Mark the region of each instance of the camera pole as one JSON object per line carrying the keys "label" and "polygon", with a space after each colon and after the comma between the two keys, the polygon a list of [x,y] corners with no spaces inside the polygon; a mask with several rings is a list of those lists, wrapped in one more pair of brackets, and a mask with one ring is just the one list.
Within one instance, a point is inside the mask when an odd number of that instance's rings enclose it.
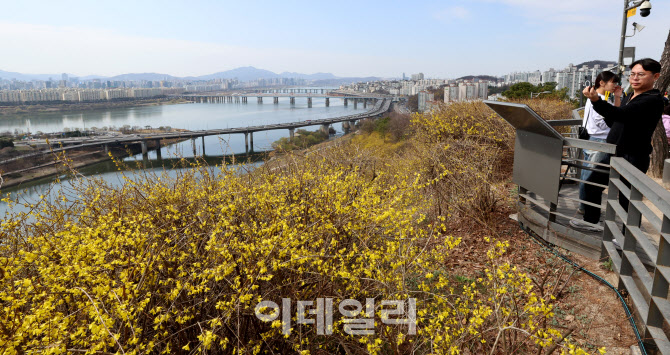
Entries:
{"label": "camera pole", "polygon": [[619,53],[617,72],[619,78],[622,78],[623,68],[623,60],[624,48],[626,36],[626,32],[627,20],[628,16],[627,14],[628,10],[629,0],[624,0],[624,7],[622,24],[621,33]]}

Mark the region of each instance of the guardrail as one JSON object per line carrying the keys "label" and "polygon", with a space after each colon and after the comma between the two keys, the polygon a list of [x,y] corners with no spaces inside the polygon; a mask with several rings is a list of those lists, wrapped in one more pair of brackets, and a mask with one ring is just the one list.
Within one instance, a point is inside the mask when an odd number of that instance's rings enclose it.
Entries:
{"label": "guardrail", "polygon": [[[610,259],[618,278],[618,289],[628,296],[628,303],[634,311],[634,320],[642,335],[646,348],[664,354],[670,354],[670,264],[670,192],[622,158],[612,157],[610,164],[591,163],[583,159],[582,151],[586,149],[614,154],[616,145],[577,139],[577,128],[582,124],[581,109],[573,110],[573,119],[546,122],[553,127],[570,127],[570,132],[564,133],[561,184],[578,183],[592,184],[608,189],[604,207],[567,195],[566,189],[559,189],[559,196],[556,204],[547,201],[519,185],[519,220],[545,240],[569,250],[600,260]],[[566,226],[568,220],[581,217],[566,212],[566,205],[576,207],[578,202],[605,209],[602,233],[583,233]],[[609,181],[607,186],[580,179],[582,168],[609,173]],[[621,196],[629,199],[629,203],[622,202]]]}
{"label": "guardrail", "polygon": [[[657,349],[663,354],[670,354],[670,344],[667,330],[670,325],[670,303],[668,299],[670,280],[670,192],[622,158],[612,158],[608,189],[606,214],[604,223],[602,257],[611,259],[613,268],[618,275],[618,288],[627,292],[631,304],[636,312],[635,317],[639,328],[644,330],[643,340]],[[643,200],[644,198],[659,211],[657,215]],[[627,206],[621,204],[620,195],[630,200]],[[621,247],[621,254],[617,249],[614,238]],[[648,262],[642,262],[644,257],[649,258]]]}

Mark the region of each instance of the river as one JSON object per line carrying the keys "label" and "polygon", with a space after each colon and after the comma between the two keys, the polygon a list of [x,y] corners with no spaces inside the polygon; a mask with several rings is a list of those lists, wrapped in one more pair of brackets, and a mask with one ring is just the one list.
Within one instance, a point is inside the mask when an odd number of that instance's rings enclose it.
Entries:
{"label": "river", "polygon": [[[259,104],[250,98],[249,103],[191,103],[168,105],[145,106],[74,112],[60,112],[36,113],[4,116],[0,117],[0,132],[17,130],[25,132],[59,132],[66,128],[84,130],[93,128],[133,126],[149,126],[156,128],[163,126],[192,130],[241,127],[321,119],[348,115],[366,110],[360,104],[356,110],[352,105],[344,106],[343,100],[330,98],[330,107],[325,107],[325,98],[313,98],[312,108],[307,108],[307,98],[296,97],[295,105],[291,105],[288,97],[280,98],[278,104],[273,104],[270,98]],[[244,134],[208,136],[204,138],[204,147],[206,155],[212,157],[244,153]],[[8,192],[15,196],[20,192],[22,201],[30,202],[35,201],[49,190],[54,178],[50,177],[30,182],[19,186],[2,189],[0,194],[4,197]],[[288,130],[275,130],[254,133],[254,151],[259,152],[270,150],[273,142],[283,137],[288,137]],[[110,182],[120,181],[115,165],[110,162],[102,162],[79,170],[86,176],[96,175]],[[193,157],[192,143],[187,141],[161,148],[161,157],[166,160],[177,156],[186,157]],[[163,169],[155,151],[150,151],[148,163],[156,169]],[[203,139],[196,139],[196,151],[201,154],[203,147]],[[6,203],[0,202],[0,216],[8,211]],[[142,159],[141,154],[125,158],[129,162]],[[341,135],[341,124],[334,124],[333,128]],[[307,130],[318,130],[318,126],[306,127]],[[170,170],[170,165],[164,168]],[[55,190],[62,188],[58,185]]]}

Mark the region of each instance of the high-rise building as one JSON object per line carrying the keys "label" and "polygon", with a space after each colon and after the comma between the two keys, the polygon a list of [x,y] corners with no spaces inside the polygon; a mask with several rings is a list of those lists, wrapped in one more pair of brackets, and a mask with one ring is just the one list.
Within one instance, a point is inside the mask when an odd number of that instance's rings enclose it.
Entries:
{"label": "high-rise building", "polygon": [[424,80],[424,75],[423,73],[419,73],[417,74],[412,74],[411,79],[414,81]]}
{"label": "high-rise building", "polygon": [[459,86],[456,84],[450,84],[444,87],[444,102],[446,103],[459,101]]}
{"label": "high-rise building", "polygon": [[542,74],[541,83],[544,84],[550,82],[556,82],[556,71],[552,68],[551,67],[548,71],[544,71]]}
{"label": "high-rise building", "polygon": [[418,94],[418,112],[422,112],[426,111],[427,107],[428,107],[427,102],[432,101],[434,101],[434,94],[426,91],[420,91]]}

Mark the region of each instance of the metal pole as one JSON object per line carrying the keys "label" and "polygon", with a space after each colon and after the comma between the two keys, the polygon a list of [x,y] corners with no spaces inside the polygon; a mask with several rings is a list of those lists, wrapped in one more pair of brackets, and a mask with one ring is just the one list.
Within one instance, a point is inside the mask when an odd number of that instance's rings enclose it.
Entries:
{"label": "metal pole", "polygon": [[622,71],[624,49],[626,34],[627,18],[628,6],[629,0],[624,0],[624,6],[622,24],[620,44],[618,63],[617,74],[621,78],[623,70]]}

